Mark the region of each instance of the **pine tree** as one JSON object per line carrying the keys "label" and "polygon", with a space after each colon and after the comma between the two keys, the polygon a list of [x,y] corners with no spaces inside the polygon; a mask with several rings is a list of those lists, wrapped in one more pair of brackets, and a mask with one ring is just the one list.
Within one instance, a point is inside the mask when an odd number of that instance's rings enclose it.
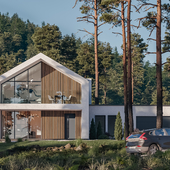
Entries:
{"label": "pine tree", "polygon": [[[162,49],[161,42],[162,44],[161,35],[161,25],[164,20],[165,22],[170,19],[165,20],[164,18],[169,18],[163,15],[165,14],[161,11],[163,10],[161,0],[157,0],[157,4],[148,3],[144,0],[142,0],[143,2],[143,3],[138,9],[138,10],[142,8],[143,7],[147,8],[146,9],[145,11],[148,11],[148,9],[157,7],[157,12],[153,11],[147,13],[147,16],[140,18],[137,19],[141,22],[142,20],[142,25],[146,27],[147,29],[151,30],[150,35],[150,37],[152,33],[155,28],[156,28],[156,53],[154,52],[149,52],[149,54],[156,54],[156,72],[157,90],[157,120],[156,127],[158,128],[162,128],[163,122],[163,117],[162,119],[163,113],[163,109],[162,102],[163,104],[162,95],[162,90],[163,92],[162,83]],[[154,40],[151,38],[150,38],[150,39]],[[165,51],[166,53],[166,50]]]}
{"label": "pine tree", "polygon": [[104,133],[102,133],[102,129],[100,121],[99,122],[97,128],[97,140],[99,137],[100,136]]}
{"label": "pine tree", "polygon": [[[82,14],[84,14],[84,16],[83,17],[79,17],[78,16],[77,21],[84,21],[88,23],[92,23],[94,27],[94,33],[92,33],[86,30],[86,29],[80,31],[83,31],[93,36],[94,38],[94,47],[95,65],[95,104],[99,104],[99,78],[98,61],[98,36],[103,32],[99,32],[98,34],[99,27],[106,23],[104,22],[102,22],[99,26],[98,21],[101,10],[101,0],[79,0],[80,2],[83,2],[83,4],[80,8]],[[78,1],[76,0],[73,8],[75,7]]]}
{"label": "pine tree", "polygon": [[[66,67],[70,69],[75,72],[77,71],[77,67],[78,67],[76,63],[77,61],[76,59],[78,54],[77,53],[77,49],[80,47],[81,41],[78,40],[80,39],[76,39],[76,38],[73,34],[70,36],[68,35],[64,36],[62,40],[61,41],[61,49],[62,61]],[[78,41],[80,42],[77,42]]]}
{"label": "pine tree", "polygon": [[122,120],[120,114],[120,113],[119,111],[116,117],[115,126],[114,136],[116,140],[121,140],[123,136],[122,133]]}
{"label": "pine tree", "polygon": [[99,78],[99,90],[100,90],[99,92],[103,94],[103,97],[100,97],[102,105],[103,104],[107,104],[107,89],[108,91],[107,87],[108,85],[107,81],[108,82],[110,78],[108,75],[108,71],[111,67],[112,65],[112,61],[114,57],[112,51],[112,49],[109,43],[105,44],[107,43],[101,43],[98,48],[98,51],[99,55],[98,53],[99,63],[99,73],[100,71]]}
{"label": "pine tree", "polygon": [[59,27],[55,25],[51,25],[47,24],[41,28],[38,27],[32,37],[32,39],[36,48],[37,48],[38,52],[41,52],[50,57],[56,61],[62,64],[64,64],[60,59],[61,57],[60,52],[60,48],[61,32],[59,31]]}
{"label": "pine tree", "polygon": [[79,49],[77,51],[78,57],[77,55],[77,60],[79,63],[79,68],[78,73],[82,76],[86,78],[90,78],[94,77],[95,71],[94,65],[95,61],[94,63],[94,58],[93,45],[91,43],[87,42],[82,44],[81,44]]}
{"label": "pine tree", "polygon": [[96,131],[95,126],[94,119],[91,120],[90,129],[89,138],[92,139],[96,139]]}
{"label": "pine tree", "polygon": [[142,95],[141,96],[142,91],[142,87],[144,82],[144,72],[143,63],[144,65],[143,58],[145,57],[144,52],[148,51],[147,50],[148,45],[147,44],[143,42],[143,38],[139,34],[135,33],[133,34],[131,34],[131,44],[132,54],[131,52],[132,58],[132,100],[133,104],[139,105],[141,101]]}

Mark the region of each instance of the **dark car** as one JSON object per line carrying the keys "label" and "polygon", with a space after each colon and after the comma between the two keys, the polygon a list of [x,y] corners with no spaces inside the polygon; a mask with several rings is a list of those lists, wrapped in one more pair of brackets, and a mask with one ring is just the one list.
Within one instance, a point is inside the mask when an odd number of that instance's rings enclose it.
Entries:
{"label": "dark car", "polygon": [[158,150],[164,151],[168,149],[170,149],[170,129],[166,128],[161,128],[163,129],[153,129],[142,131],[132,133],[129,137],[126,138],[126,149],[127,153],[146,153],[153,154]]}

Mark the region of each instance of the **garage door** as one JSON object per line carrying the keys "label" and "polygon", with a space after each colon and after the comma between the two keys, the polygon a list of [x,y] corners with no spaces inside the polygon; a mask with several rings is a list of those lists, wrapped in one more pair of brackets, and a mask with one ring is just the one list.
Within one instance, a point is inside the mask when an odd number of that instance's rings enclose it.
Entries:
{"label": "garage door", "polygon": [[[157,128],[156,127],[156,116],[137,116],[136,119],[136,128],[140,130],[147,129]],[[170,116],[164,116],[163,119],[163,127],[166,128],[170,128]]]}
{"label": "garage door", "polygon": [[137,116],[136,119],[136,128],[140,130],[147,129],[157,128],[156,127],[156,116]]}
{"label": "garage door", "polygon": [[164,116],[163,119],[163,127],[166,128],[170,128],[170,116]]}

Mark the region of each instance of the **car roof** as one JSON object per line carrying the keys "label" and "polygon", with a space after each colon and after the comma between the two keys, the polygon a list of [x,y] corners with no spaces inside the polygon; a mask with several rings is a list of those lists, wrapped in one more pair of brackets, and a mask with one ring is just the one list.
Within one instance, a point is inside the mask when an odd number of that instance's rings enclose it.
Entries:
{"label": "car roof", "polygon": [[137,132],[133,132],[135,133],[142,132],[149,132],[154,130],[165,129],[170,129],[170,128],[153,128],[151,129],[144,129]]}

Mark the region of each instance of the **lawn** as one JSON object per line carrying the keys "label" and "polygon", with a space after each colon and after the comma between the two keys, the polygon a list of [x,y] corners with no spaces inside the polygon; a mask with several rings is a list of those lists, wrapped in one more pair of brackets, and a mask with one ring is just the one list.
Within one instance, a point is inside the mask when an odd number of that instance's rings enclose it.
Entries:
{"label": "lawn", "polygon": [[[52,147],[56,146],[57,147],[64,146],[69,143],[73,145],[77,145],[78,142],[81,142],[81,140],[66,141],[62,141],[50,140],[52,141],[46,140],[43,140],[39,141],[30,141],[18,142],[4,143],[0,143],[0,152],[5,151],[9,149],[11,149],[15,147],[24,146],[38,145],[42,147]],[[88,146],[101,145],[114,145],[119,143],[123,144],[125,142],[123,141],[119,142],[121,141],[109,140],[84,140],[82,141],[88,145]]]}
{"label": "lawn", "polygon": [[[140,156],[130,155],[126,153],[125,145],[125,141],[105,140],[77,140],[73,141],[36,141],[32,142],[30,141],[11,143],[8,144],[4,143],[0,143],[0,152],[5,153],[0,159],[0,170],[125,170],[158,170],[160,169],[169,170],[170,164],[170,151],[163,153],[159,151],[153,156],[142,157]],[[60,146],[64,146],[69,143],[73,146],[69,150]],[[39,145],[41,148],[40,150],[30,149],[32,145],[37,146]],[[63,149],[53,150],[47,148],[57,148],[61,147]],[[79,147],[78,146],[81,146],[81,150],[74,149]],[[27,147],[27,150],[22,150]]]}

